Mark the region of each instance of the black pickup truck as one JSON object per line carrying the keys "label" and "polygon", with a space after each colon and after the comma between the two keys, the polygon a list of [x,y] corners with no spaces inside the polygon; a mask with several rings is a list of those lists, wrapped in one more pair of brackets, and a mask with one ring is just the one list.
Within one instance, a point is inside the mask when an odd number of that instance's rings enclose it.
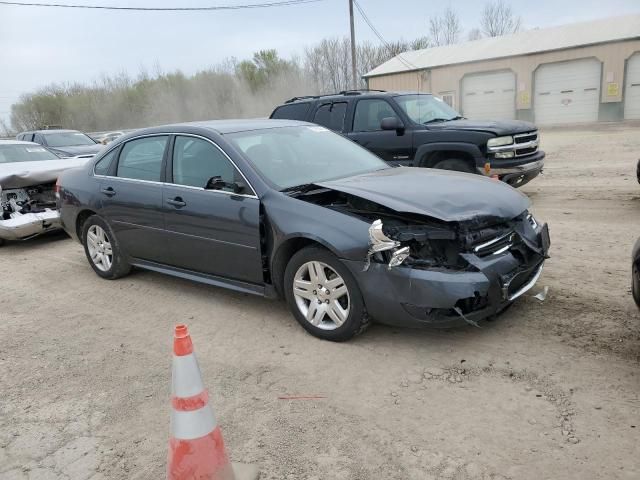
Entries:
{"label": "black pickup truck", "polygon": [[493,176],[515,187],[521,186],[533,179],[543,170],[545,153],[538,149],[539,139],[535,125],[522,121],[474,121],[465,119],[438,97],[422,93],[400,93],[366,90],[353,90],[330,95],[295,97],[274,109],[270,117],[274,119],[304,120],[318,124],[346,136],[379,156],[390,164],[454,170]]}

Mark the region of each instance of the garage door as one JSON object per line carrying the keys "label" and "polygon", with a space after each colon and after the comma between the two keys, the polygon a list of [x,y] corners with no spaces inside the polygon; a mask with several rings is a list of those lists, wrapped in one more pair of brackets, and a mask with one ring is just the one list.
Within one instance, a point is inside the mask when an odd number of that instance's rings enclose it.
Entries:
{"label": "garage door", "polygon": [[543,65],[538,68],[535,74],[535,84],[534,117],[537,124],[552,124],[594,122],[598,120],[598,112],[600,100],[601,66],[600,62],[594,59],[588,59]]}
{"label": "garage door", "polygon": [[473,119],[515,119],[515,87],[516,81],[514,72],[494,72],[489,73],[469,75],[464,77],[462,86],[463,98],[462,109],[465,117]]}
{"label": "garage door", "polygon": [[627,69],[625,81],[625,89],[624,93],[625,97],[624,106],[624,119],[640,119],[640,53],[636,53],[627,61]]}

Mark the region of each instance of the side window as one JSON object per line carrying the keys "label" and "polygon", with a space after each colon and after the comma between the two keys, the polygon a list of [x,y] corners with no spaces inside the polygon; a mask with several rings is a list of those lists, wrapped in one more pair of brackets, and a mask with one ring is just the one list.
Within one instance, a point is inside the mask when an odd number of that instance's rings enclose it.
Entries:
{"label": "side window", "polygon": [[317,110],[314,116],[313,122],[323,126],[331,130],[339,132],[343,131],[347,104],[346,102],[339,102],[337,103],[324,104]]}
{"label": "side window", "polygon": [[284,105],[275,109],[270,118],[275,119],[302,120],[306,120],[306,114],[310,103],[293,103],[291,104]]}
{"label": "side window", "polygon": [[117,152],[117,148],[116,148],[103,157],[98,161],[94,167],[94,171],[95,175],[108,175],[110,171],[110,168]]}
{"label": "side window", "polygon": [[168,140],[168,136],[155,136],[142,138],[130,141],[125,144],[120,153],[117,171],[117,177],[159,182],[161,179],[162,162],[165,148]]}
{"label": "side window", "polygon": [[376,99],[366,99],[357,101],[353,125],[353,131],[357,132],[370,131],[377,131],[381,129],[380,125],[383,118],[392,117],[397,117],[396,114],[389,104],[389,103],[384,100]]}
{"label": "side window", "polygon": [[41,145],[43,145],[45,144],[43,136],[40,134],[35,134],[32,141]]}
{"label": "side window", "polygon": [[204,188],[212,177],[218,176],[224,181],[230,183],[240,180],[240,176],[233,165],[223,153],[216,146],[205,140],[193,137],[176,136],[173,155],[173,184]]}

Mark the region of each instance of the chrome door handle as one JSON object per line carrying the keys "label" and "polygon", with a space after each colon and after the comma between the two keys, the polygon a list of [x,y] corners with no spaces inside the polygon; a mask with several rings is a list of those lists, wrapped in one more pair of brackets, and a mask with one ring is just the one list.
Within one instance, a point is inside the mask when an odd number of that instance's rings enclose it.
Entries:
{"label": "chrome door handle", "polygon": [[101,189],[101,193],[110,197],[115,195],[116,193],[116,191],[111,187],[106,187],[108,188],[103,188]]}
{"label": "chrome door handle", "polygon": [[180,208],[186,206],[186,202],[183,201],[181,197],[175,197],[174,199],[170,199],[166,200],[167,203],[175,207]]}

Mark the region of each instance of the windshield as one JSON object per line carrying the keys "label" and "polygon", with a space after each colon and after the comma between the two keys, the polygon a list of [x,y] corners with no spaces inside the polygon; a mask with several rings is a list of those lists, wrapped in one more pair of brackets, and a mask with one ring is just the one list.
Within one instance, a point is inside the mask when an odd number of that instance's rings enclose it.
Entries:
{"label": "windshield", "polygon": [[415,94],[413,95],[404,95],[395,97],[396,102],[411,119],[413,121],[420,124],[428,123],[436,121],[447,121],[462,118],[458,113],[441,99],[432,95],[421,95]]}
{"label": "windshield", "polygon": [[46,144],[51,147],[79,146],[90,145],[95,145],[95,141],[83,133],[77,132],[67,132],[63,133],[55,133],[45,134],[46,140]]}
{"label": "windshield", "polygon": [[322,127],[316,126],[297,126],[235,133],[225,136],[244,153],[260,173],[280,190],[288,189],[292,187],[360,174],[388,168],[385,162],[349,140]]}
{"label": "windshield", "polygon": [[55,160],[60,160],[57,156],[43,147],[35,144],[33,145],[13,144],[11,145],[0,145],[0,164],[5,163],[38,161]]}

